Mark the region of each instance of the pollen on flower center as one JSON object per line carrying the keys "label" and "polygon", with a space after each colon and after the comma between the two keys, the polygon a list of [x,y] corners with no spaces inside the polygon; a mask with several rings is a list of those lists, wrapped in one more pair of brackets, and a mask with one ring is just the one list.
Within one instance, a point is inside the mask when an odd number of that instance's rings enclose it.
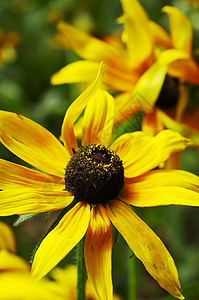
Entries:
{"label": "pollen on flower center", "polygon": [[74,153],[72,157],[66,167],[65,178],[65,188],[72,193],[77,201],[85,201],[91,204],[105,203],[110,200],[115,198],[118,194],[122,188],[124,183],[124,170],[121,159],[119,157],[114,151],[107,148],[99,144],[91,144],[93,145],[84,146],[80,147],[78,152]]}

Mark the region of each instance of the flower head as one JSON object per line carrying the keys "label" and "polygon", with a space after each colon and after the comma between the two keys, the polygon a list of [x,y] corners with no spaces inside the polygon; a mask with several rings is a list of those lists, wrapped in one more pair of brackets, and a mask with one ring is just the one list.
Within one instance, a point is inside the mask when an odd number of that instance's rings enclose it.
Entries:
{"label": "flower head", "polygon": [[[44,128],[21,115],[0,111],[0,137],[3,144],[14,153],[41,172],[17,165],[7,161],[1,160],[0,177],[0,215],[20,214],[51,211],[64,208],[70,204],[70,209],[63,216],[55,228],[44,238],[35,254],[32,267],[33,276],[40,278],[44,276],[62,260],[85,235],[84,255],[88,277],[94,287],[99,299],[112,299],[113,295],[111,258],[113,242],[111,222],[123,236],[134,253],[143,263],[148,272],[157,280],[160,285],[175,297],[183,299],[180,289],[180,284],[177,271],[173,260],[163,243],[156,235],[134,212],[131,207],[136,206],[145,207],[175,204],[199,206],[199,180],[197,176],[184,171],[176,171],[154,170],[174,152],[183,151],[191,142],[179,134],[168,130],[163,131],[154,137],[149,136],[142,132],[135,132],[122,135],[111,144],[114,116],[114,101],[111,95],[100,88],[102,77],[102,69],[94,81],[71,105],[67,110],[61,130],[64,146]],[[81,147],[78,147],[74,132],[73,125],[84,109],[83,128]]]}

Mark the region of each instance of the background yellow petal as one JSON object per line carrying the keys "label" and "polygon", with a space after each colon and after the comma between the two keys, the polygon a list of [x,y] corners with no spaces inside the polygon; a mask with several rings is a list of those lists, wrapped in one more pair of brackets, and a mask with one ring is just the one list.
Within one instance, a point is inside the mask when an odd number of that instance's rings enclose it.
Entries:
{"label": "background yellow petal", "polygon": [[[7,251],[3,250],[1,250],[0,253],[0,274],[4,272],[29,272],[30,270],[30,268],[27,262],[20,257]],[[1,296],[1,291],[0,294]]]}
{"label": "background yellow petal", "polygon": [[162,28],[159,24],[154,22],[150,20],[148,24],[152,33],[154,42],[156,46],[166,48],[171,48],[172,46],[172,42],[170,37],[166,30]]}
{"label": "background yellow petal", "polygon": [[[13,252],[16,251],[16,244],[14,234],[11,228],[5,223],[0,221],[0,250],[6,250],[13,251]],[[2,251],[0,251],[1,254]]]}
{"label": "background yellow petal", "polygon": [[76,245],[83,237],[85,235],[90,219],[90,205],[82,203],[77,203],[73,208],[68,211],[58,224],[44,239],[36,252],[33,262],[32,268],[32,272],[33,276],[39,279],[43,277],[59,263]]}
{"label": "background yellow petal", "polygon": [[112,242],[112,231],[111,224],[106,212],[105,208],[101,205],[97,207],[93,206],[91,212],[91,217],[90,222],[86,236],[84,251],[85,260],[88,277],[93,285],[98,296],[100,300],[110,300],[113,298],[113,294],[112,279],[111,270]]}
{"label": "background yellow petal", "polygon": [[114,100],[112,96],[106,90],[98,89],[95,94],[90,100],[85,110],[83,121],[83,126],[82,145],[96,144],[100,144],[108,146],[112,137],[112,133],[114,116]]}
{"label": "background yellow petal", "polygon": [[136,0],[133,1],[129,0],[121,0],[122,5],[124,13],[124,41],[126,44],[128,52],[130,66],[133,68],[137,68],[144,63],[146,63],[146,65],[150,65],[151,61],[150,60],[152,57],[154,48],[153,47],[153,36],[151,33],[149,25],[149,20],[147,15],[140,3]]}
{"label": "background yellow petal", "polygon": [[38,124],[27,118],[19,114],[12,113],[4,111],[0,111],[0,141],[11,151],[25,161],[40,170],[48,173],[64,176],[64,169],[67,163],[69,156],[64,148],[60,142],[47,130]]}
{"label": "background yellow petal", "polygon": [[95,78],[99,68],[99,62],[97,62],[86,60],[80,60],[82,61],[77,61],[69,64],[64,67],[56,73],[51,77],[51,84],[55,85],[67,83],[90,82]]}
{"label": "background yellow petal", "polygon": [[175,297],[180,299],[184,299],[184,298],[180,291],[180,284],[176,267],[172,258],[168,251],[160,239],[128,206],[121,202],[117,201],[111,201],[109,205],[107,203],[107,211],[110,218],[113,224],[121,234],[127,242],[129,246],[137,257],[142,261],[146,269],[151,275],[159,284],[162,287]]}
{"label": "background yellow petal", "polygon": [[189,54],[190,56],[192,53],[192,34],[193,36],[192,28],[191,24],[187,17],[179,10],[176,7],[166,6],[161,10],[169,15],[170,27],[170,32],[174,48],[183,50]]}
{"label": "background yellow petal", "polygon": [[178,133],[170,130],[163,130],[154,137],[148,135],[142,132],[127,133],[121,136],[113,143],[111,147],[119,156],[123,162],[124,169],[124,173],[125,177],[135,177],[140,175],[158,166],[163,162],[167,160],[171,154],[179,151],[183,151],[187,147],[192,144],[189,140],[183,137]]}
{"label": "background yellow petal", "polygon": [[105,66],[103,62],[102,64],[101,62],[99,71],[96,78],[84,92],[71,104],[66,113],[65,116],[62,127],[62,132],[61,130],[63,141],[64,139],[65,146],[68,152],[72,155],[73,155],[72,147],[73,148],[77,150],[78,148],[77,143],[74,132],[73,125],[80,115],[86,106],[89,100],[94,96],[102,81],[103,72]]}
{"label": "background yellow petal", "polygon": [[142,176],[137,177],[126,182],[123,189],[120,193],[119,197],[126,202],[135,206],[142,207],[148,207],[164,205],[180,205],[199,206],[199,177],[195,175],[185,171],[179,170],[158,170],[156,171],[152,171]]}

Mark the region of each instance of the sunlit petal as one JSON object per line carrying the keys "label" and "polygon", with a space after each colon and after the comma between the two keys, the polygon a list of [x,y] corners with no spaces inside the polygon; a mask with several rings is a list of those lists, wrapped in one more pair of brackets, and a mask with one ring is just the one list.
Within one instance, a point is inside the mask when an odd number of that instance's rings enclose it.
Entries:
{"label": "sunlit petal", "polygon": [[155,45],[162,47],[167,49],[172,47],[172,42],[170,37],[166,30],[165,30],[158,24],[150,20],[148,24],[149,28],[150,26],[150,31],[152,32],[153,38]]}
{"label": "sunlit petal", "polygon": [[37,250],[33,261],[32,270],[32,274],[39,279],[43,277],[59,263],[76,245],[83,237],[85,235],[90,219],[90,204],[78,203],[71,209],[65,215],[58,224],[44,239]]}
{"label": "sunlit petal", "polygon": [[74,132],[73,125],[78,118],[90,99],[94,96],[101,83],[103,74],[104,66],[105,68],[104,63],[101,63],[100,68],[98,74],[96,78],[90,86],[71,104],[66,113],[65,116],[62,127],[62,137],[64,141],[67,150],[72,156],[73,154],[72,148],[76,149],[77,150],[78,148],[77,143]]}
{"label": "sunlit petal", "polygon": [[160,132],[161,131],[165,129],[155,109],[154,111],[146,113],[143,118],[142,121],[142,131],[149,135],[154,136]]}
{"label": "sunlit petal", "polygon": [[158,170],[152,171],[144,175],[128,180],[127,181],[119,195],[120,198],[126,202],[135,206],[144,207],[148,207],[164,205],[182,205],[199,206],[199,178],[195,175],[185,171],[179,170]]}
{"label": "sunlit petal", "polygon": [[180,299],[184,299],[184,298],[180,291],[180,284],[176,267],[172,258],[168,251],[162,242],[159,238],[128,206],[121,202],[117,201],[112,201],[107,207],[107,211],[111,221],[127,242],[129,246],[137,257],[142,261],[146,269],[151,275],[160,285],[162,287],[175,297]]}
{"label": "sunlit petal", "polygon": [[4,111],[0,111],[0,139],[3,144],[11,151],[25,161],[38,169],[51,174],[64,175],[64,169],[67,163],[69,156],[60,142],[47,130],[41,126],[29,119],[21,115]]}
{"label": "sunlit petal", "polygon": [[135,177],[140,175],[158,166],[163,162],[167,160],[171,154],[180,151],[184,150],[188,146],[193,144],[190,141],[182,136],[176,132],[169,130],[163,130],[154,137],[148,135],[142,132],[127,133],[121,136],[115,141],[111,147],[119,156],[123,162],[125,173],[125,177]]}
{"label": "sunlit petal", "polygon": [[98,89],[94,96],[94,99],[91,99],[86,107],[83,122],[83,128],[82,145],[97,144],[99,143],[108,146],[110,142],[112,135],[113,124],[114,114],[114,102],[113,98],[109,93],[104,90]]}
{"label": "sunlit petal", "polygon": [[90,222],[86,236],[84,251],[85,259],[86,266],[89,279],[95,288],[96,292],[100,300],[107,300],[112,299],[113,295],[112,279],[111,272],[111,266],[112,244],[112,231],[111,224],[106,212],[105,208],[100,204],[97,209],[94,205],[91,211],[91,217]]}
{"label": "sunlit petal", "polygon": [[[0,253],[0,274],[3,272],[9,272],[13,271],[18,272],[29,272],[30,268],[28,264],[28,263],[21,258],[16,255],[4,250],[1,250]],[[1,296],[1,292],[0,294]]]}

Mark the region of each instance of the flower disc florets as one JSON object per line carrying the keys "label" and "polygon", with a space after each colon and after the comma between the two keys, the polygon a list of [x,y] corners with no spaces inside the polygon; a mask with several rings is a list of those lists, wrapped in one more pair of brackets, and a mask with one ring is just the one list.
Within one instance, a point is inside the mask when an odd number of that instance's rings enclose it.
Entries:
{"label": "flower disc florets", "polygon": [[84,146],[80,147],[78,152],[73,155],[66,167],[65,178],[65,188],[74,195],[77,201],[85,201],[91,204],[96,204],[100,203],[103,204],[110,200],[115,198],[118,194],[122,188],[124,183],[124,170],[121,159],[119,157],[114,151],[107,148],[99,144],[91,144],[93,145]]}

